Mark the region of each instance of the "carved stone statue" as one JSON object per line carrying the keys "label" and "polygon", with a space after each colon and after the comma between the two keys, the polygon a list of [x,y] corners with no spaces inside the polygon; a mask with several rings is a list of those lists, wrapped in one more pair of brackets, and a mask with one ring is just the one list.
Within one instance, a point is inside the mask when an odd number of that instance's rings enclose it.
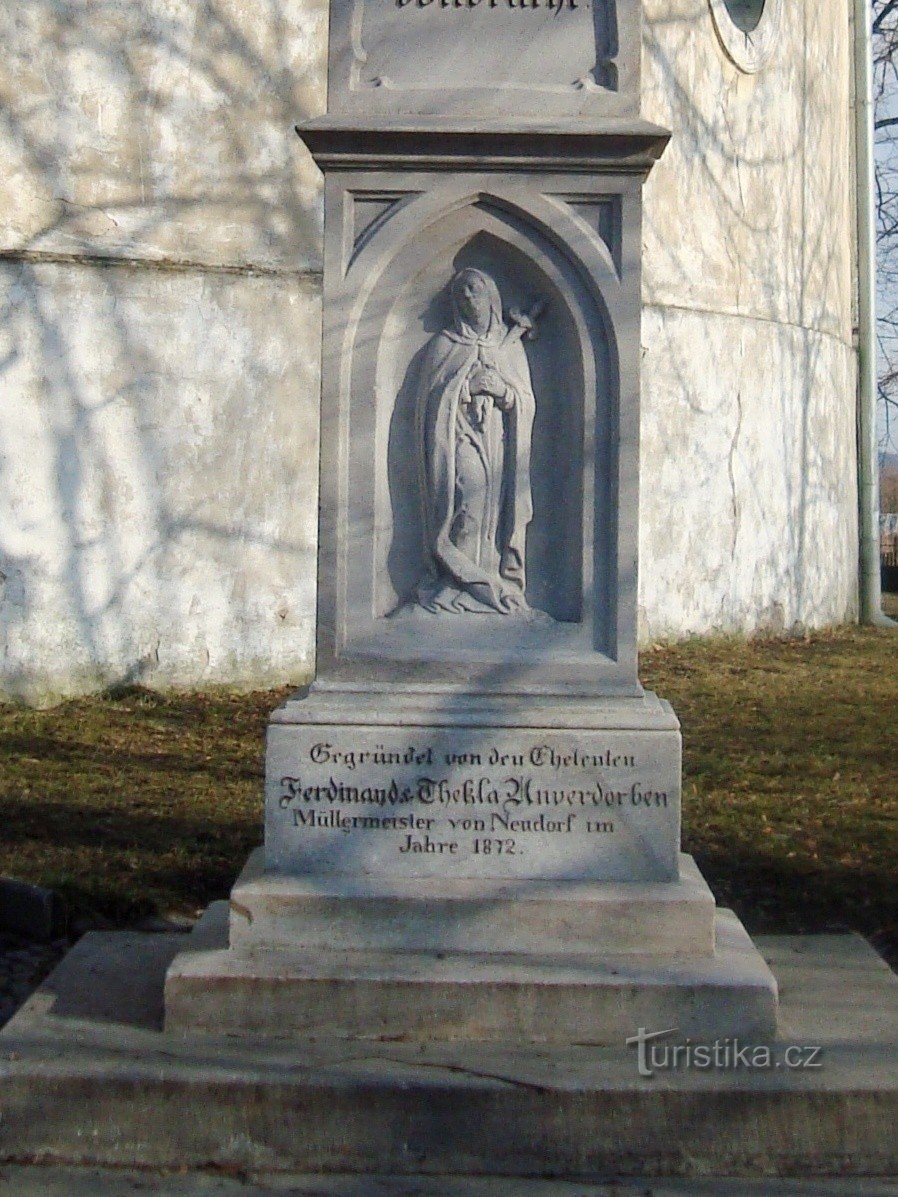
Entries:
{"label": "carved stone statue", "polygon": [[530,480],[531,435],[536,405],[522,337],[531,335],[540,304],[527,316],[512,312],[505,323],[499,290],[491,276],[481,270],[466,268],[455,274],[450,285],[452,324],[433,338],[426,349],[420,375],[416,414],[428,565],[416,591],[419,604],[430,612],[515,614],[529,612],[525,596],[526,529],[533,515]]}

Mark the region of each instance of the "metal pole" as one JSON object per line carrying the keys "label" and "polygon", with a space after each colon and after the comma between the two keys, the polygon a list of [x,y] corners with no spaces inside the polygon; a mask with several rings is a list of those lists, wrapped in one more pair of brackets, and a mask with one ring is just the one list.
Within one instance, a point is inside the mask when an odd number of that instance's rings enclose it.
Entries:
{"label": "metal pole", "polygon": [[859,618],[862,623],[895,625],[882,615],[879,552],[879,517],[877,428],[875,227],[873,214],[874,178],[874,140],[871,0],[854,0],[854,54],[858,301],[858,385],[857,408],[859,539]]}

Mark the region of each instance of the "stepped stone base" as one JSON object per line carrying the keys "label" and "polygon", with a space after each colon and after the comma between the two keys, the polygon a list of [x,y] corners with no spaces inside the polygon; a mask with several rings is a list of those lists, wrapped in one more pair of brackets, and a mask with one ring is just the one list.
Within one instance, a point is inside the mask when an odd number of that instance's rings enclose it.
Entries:
{"label": "stepped stone base", "polygon": [[505,953],[297,950],[270,949],[184,952],[171,964],[166,981],[166,1030],[383,1040],[502,1041],[580,1044],[621,1044],[641,1028],[674,1028],[682,1036],[772,1037],[776,1024],[777,986],[772,974],[732,911],[717,913],[717,950],[712,956],[546,956]]}
{"label": "stepped stone base", "polygon": [[[366,1040],[511,1041],[538,1043],[619,1044],[642,1028],[675,1028],[683,1036],[771,1036],[776,1026],[777,982],[732,911],[716,911],[711,893],[691,858],[684,857],[677,883],[501,882],[473,879],[298,878],[264,871],[261,854],[254,853],[234,888],[229,909],[213,908],[195,932],[200,950],[181,952],[169,968],[165,986],[166,1030],[300,1037],[317,1036]],[[210,934],[222,947],[209,951]]]}
{"label": "stepped stone base", "polygon": [[[656,1067],[653,1077],[640,1076],[634,1047],[338,1040],[325,1037],[301,1039],[161,1032],[164,971],[189,937],[118,932],[87,934],[0,1034],[3,1116],[0,1120],[0,1161],[32,1160],[124,1167],[252,1169],[354,1174],[353,1194],[380,1192],[373,1177],[427,1177],[414,1192],[480,1192],[474,1177],[552,1177],[581,1182],[615,1176],[663,1176],[898,1176],[898,979],[863,941],[849,936],[760,938],[758,944],[782,986],[778,1038],[770,1045],[778,1066],[792,1047],[804,1061],[814,1045],[814,1067]],[[731,1193],[724,1183],[707,1181],[707,1194]],[[223,920],[207,947],[214,953],[222,943]],[[868,1193],[862,1180],[850,1193]]]}
{"label": "stepped stone base", "polygon": [[691,856],[681,855],[678,883],[604,883],[573,881],[523,881],[468,878],[400,878],[336,876],[293,876],[264,870],[264,849],[254,850],[230,895],[229,943],[233,949],[257,951],[264,949],[407,951],[536,954],[594,957],[601,954],[708,955],[714,952],[715,901]]}

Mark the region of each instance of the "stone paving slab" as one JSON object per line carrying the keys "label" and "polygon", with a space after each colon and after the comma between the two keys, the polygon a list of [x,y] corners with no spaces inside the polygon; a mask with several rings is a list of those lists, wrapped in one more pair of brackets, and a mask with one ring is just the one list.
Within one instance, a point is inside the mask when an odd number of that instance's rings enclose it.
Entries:
{"label": "stone paving slab", "polygon": [[857,936],[777,937],[759,941],[783,989],[781,1050],[787,1042],[822,1047],[822,1067],[816,1070],[679,1069],[640,1079],[632,1049],[370,1042],[252,1040],[161,1033],[161,985],[167,963],[186,937],[113,933],[86,936],[0,1035],[0,1159],[121,1167],[202,1168],[213,1162],[227,1169],[344,1172],[411,1178],[419,1172],[593,1179],[605,1175],[671,1175],[898,1176],[898,979]]}
{"label": "stone paving slab", "polygon": [[262,1175],[240,1178],[195,1172],[177,1174],[74,1168],[7,1167],[0,1170],[0,1197],[137,1197],[146,1193],[158,1197],[897,1197],[898,1180],[797,1181],[791,1180],[721,1180],[673,1181],[646,1179],[634,1182],[612,1181],[595,1184],[488,1179],[471,1177],[412,1177],[400,1178],[345,1176]]}

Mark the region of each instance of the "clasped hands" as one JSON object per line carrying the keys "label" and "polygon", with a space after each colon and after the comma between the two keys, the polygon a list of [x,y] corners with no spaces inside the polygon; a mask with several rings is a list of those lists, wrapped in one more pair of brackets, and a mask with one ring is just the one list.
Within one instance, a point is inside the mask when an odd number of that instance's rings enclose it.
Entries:
{"label": "clasped hands", "polygon": [[513,405],[515,395],[495,368],[480,363],[476,363],[467,379],[468,390],[471,396],[487,396],[493,399],[500,410],[509,411]]}

